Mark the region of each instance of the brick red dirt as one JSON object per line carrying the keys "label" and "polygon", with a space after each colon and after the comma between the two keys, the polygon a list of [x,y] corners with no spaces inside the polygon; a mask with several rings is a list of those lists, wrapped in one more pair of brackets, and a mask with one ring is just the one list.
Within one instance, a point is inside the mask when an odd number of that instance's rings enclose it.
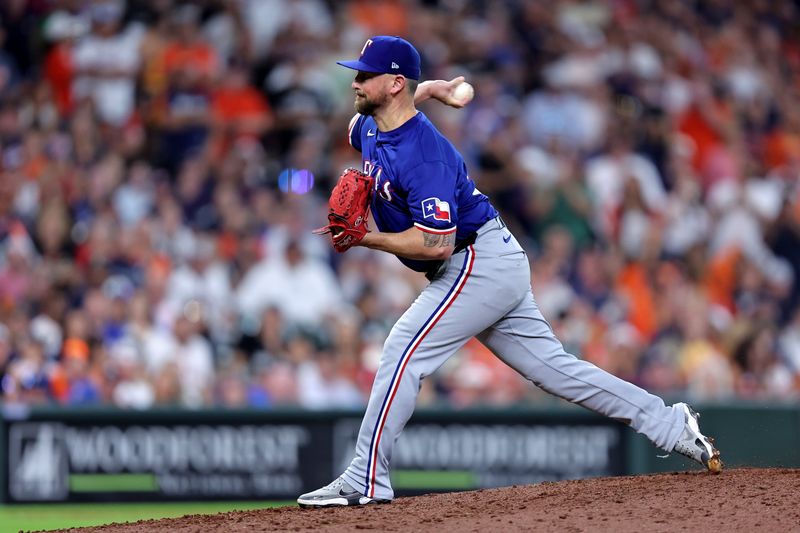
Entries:
{"label": "brick red dirt", "polygon": [[430,532],[543,531],[566,531],[665,532],[686,529],[694,531],[800,531],[800,469],[732,469],[717,475],[700,472],[684,472],[653,475],[589,479],[474,491],[399,498],[389,505],[305,510],[295,507],[221,513],[214,515],[189,515],[178,518],[65,530],[75,533],[130,533],[166,531],[183,533],[289,531],[320,531],[327,532],[361,530]]}

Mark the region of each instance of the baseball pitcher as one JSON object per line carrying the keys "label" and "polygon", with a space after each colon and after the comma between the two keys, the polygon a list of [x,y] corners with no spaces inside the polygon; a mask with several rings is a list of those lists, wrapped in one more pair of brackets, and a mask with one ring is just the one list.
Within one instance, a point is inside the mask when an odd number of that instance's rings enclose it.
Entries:
{"label": "baseball pitcher", "polygon": [[[686,455],[714,473],[722,469],[719,452],[699,430],[697,414],[684,402],[667,407],[663,400],[566,352],[540,311],[532,293],[528,257],[487,198],[469,178],[463,157],[414,104],[431,96],[458,108],[466,102],[457,98],[457,81],[420,84],[420,55],[410,43],[398,37],[376,36],[366,41],[358,60],[338,62],[343,66],[357,71],[352,85],[357,113],[347,131],[351,145],[362,153],[363,169],[347,169],[331,194],[329,224],[317,232],[329,234],[338,253],[357,245],[395,254],[407,267],[425,273],[430,283],[393,327],[385,343],[351,465],[331,484],[297,498],[300,505],[306,507],[388,503],[394,498],[388,471],[395,441],[412,414],[421,380],[432,373],[474,335],[499,358],[543,390],[629,425],[661,448]],[[368,212],[379,232],[368,232]]]}

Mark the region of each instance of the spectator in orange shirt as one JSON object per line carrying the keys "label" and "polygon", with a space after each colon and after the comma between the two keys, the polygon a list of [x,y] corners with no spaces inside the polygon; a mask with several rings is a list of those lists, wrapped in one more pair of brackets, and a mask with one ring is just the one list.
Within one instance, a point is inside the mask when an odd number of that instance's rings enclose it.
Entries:
{"label": "spectator in orange shirt", "polygon": [[51,388],[54,398],[62,404],[77,405],[83,405],[97,403],[101,401],[99,388],[89,374],[89,368],[90,350],[89,345],[85,340],[77,338],[68,338],[63,344],[61,361],[54,371],[51,376]]}
{"label": "spectator in orange shirt", "polygon": [[356,25],[361,26],[369,34],[402,35],[407,33],[409,25],[409,3],[397,0],[356,0],[348,5],[348,18],[354,21]]}
{"label": "spectator in orange shirt", "polygon": [[734,159],[730,144],[739,133],[735,121],[734,106],[729,94],[723,85],[717,81],[699,82],[693,85],[693,103],[687,111],[678,121],[678,130],[693,140],[696,145],[692,163],[703,179],[703,187],[705,191],[718,180],[736,176],[726,176]]}
{"label": "spectator in orange shirt", "polygon": [[213,93],[212,108],[214,135],[214,141],[212,149],[215,156],[220,157],[236,142],[243,139],[258,139],[273,125],[273,117],[271,108],[265,96],[250,84],[248,78],[248,72],[245,65],[233,61],[224,75],[219,88]]}
{"label": "spectator in orange shirt", "polygon": [[765,164],[768,169],[772,169],[800,161],[800,110],[794,105],[788,105],[783,111],[781,118],[781,123],[766,137],[765,156]]}
{"label": "spectator in orange shirt", "polygon": [[621,270],[616,281],[615,291],[627,300],[627,316],[628,320],[645,340],[651,339],[657,328],[656,315],[656,300],[646,262],[639,260],[630,260]]}
{"label": "spectator in orange shirt", "polygon": [[164,52],[163,64],[168,79],[178,70],[187,71],[192,71],[192,77],[197,76],[208,82],[216,76],[219,65],[215,50],[203,38],[198,26],[200,12],[197,6],[189,4],[176,9],[172,19],[176,40],[167,46]]}

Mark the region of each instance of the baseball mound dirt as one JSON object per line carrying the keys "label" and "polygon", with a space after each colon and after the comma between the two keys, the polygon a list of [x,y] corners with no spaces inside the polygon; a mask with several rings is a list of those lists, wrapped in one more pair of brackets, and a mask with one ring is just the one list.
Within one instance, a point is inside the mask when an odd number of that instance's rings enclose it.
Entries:
{"label": "baseball mound dirt", "polygon": [[204,515],[67,530],[84,533],[193,532],[336,531],[362,530],[431,532],[540,531],[610,531],[621,532],[690,530],[695,531],[800,531],[800,469],[733,469],[716,476],[700,471],[630,477],[600,478],[465,492],[398,498],[390,505],[305,510],[293,507]]}

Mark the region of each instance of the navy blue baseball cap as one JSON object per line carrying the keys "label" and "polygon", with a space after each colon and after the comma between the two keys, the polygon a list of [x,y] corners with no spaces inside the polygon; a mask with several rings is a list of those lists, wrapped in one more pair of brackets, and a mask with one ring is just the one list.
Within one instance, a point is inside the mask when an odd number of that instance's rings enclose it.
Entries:
{"label": "navy blue baseball cap", "polygon": [[420,62],[420,55],[411,43],[399,37],[387,36],[374,36],[366,41],[358,60],[350,61],[336,61],[339,65],[356,70],[373,73],[390,74],[399,74],[414,80],[419,80],[421,73]]}

